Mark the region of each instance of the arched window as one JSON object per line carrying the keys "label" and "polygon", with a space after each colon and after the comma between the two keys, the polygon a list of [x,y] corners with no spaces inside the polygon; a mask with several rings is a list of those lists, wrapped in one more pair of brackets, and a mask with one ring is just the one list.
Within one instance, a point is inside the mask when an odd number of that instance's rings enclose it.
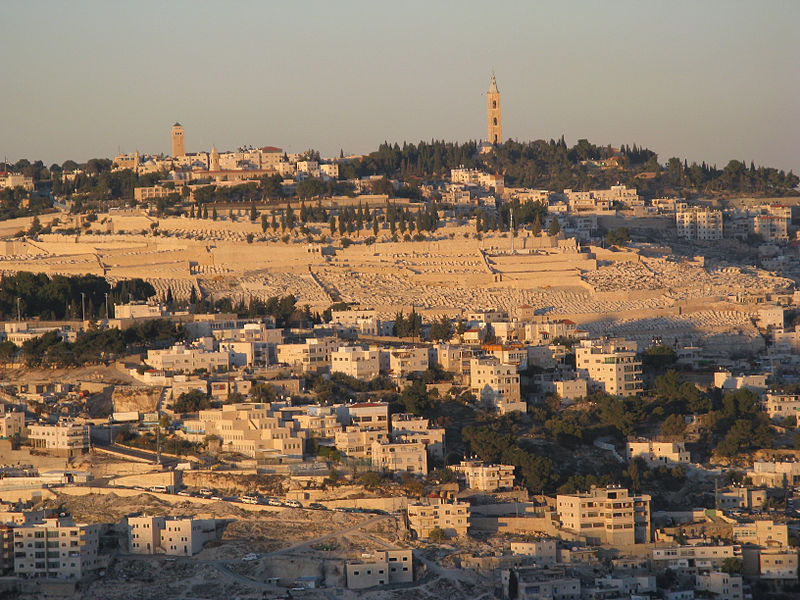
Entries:
{"label": "arched window", "polygon": [[497,118],[493,118],[493,125],[496,126],[497,126]]}
{"label": "arched window", "polygon": [[494,99],[492,102],[492,108],[495,109],[497,108],[497,103]]}

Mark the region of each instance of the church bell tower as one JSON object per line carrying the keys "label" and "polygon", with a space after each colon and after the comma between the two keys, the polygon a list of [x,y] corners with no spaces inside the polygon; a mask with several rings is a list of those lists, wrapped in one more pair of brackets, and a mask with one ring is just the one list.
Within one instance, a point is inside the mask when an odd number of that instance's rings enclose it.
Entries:
{"label": "church bell tower", "polygon": [[498,144],[502,143],[502,125],[501,116],[500,95],[493,71],[487,96],[488,102],[487,110],[488,122],[488,136],[487,141],[492,144]]}

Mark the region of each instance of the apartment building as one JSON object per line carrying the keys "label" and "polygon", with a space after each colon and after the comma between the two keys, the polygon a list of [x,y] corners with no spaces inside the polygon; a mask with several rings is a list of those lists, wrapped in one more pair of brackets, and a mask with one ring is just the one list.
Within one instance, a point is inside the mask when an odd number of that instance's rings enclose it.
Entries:
{"label": "apartment building", "polygon": [[753,465],[753,469],[748,471],[746,474],[752,481],[753,485],[757,486],[780,487],[788,486],[793,487],[800,483],[800,462],[783,461],[775,462],[770,461],[756,460]]}
{"label": "apartment building", "polygon": [[482,346],[482,350],[488,355],[497,358],[501,364],[515,366],[518,371],[527,369],[528,363],[528,352],[526,347],[519,344],[515,345],[487,344]]}
{"label": "apartment building", "polygon": [[388,431],[384,429],[380,428],[369,429],[356,426],[348,426],[342,431],[336,432],[334,438],[334,444],[337,450],[348,457],[355,458],[362,458],[371,459],[374,446],[377,443],[388,443],[389,439]]}
{"label": "apartment building", "polygon": [[487,465],[479,461],[463,461],[458,465],[453,465],[451,469],[461,476],[466,482],[467,487],[471,489],[490,492],[514,488],[514,466],[510,465],[495,465],[491,464]]}
{"label": "apartment building", "polygon": [[366,429],[381,429],[388,432],[390,427],[389,422],[389,405],[385,402],[363,402],[358,403],[339,405],[335,407],[336,413],[340,421],[343,425]]}
{"label": "apartment building", "polygon": [[638,440],[626,442],[626,455],[629,461],[638,458],[642,458],[650,466],[655,466],[686,463],[690,463],[691,459],[690,452],[686,450],[684,442],[662,442],[651,440]]}
{"label": "apartment building", "polygon": [[321,176],[324,181],[331,180],[337,180],[339,177],[339,167],[338,163],[328,163],[324,164],[320,164],[319,168]]}
{"label": "apartment building", "polygon": [[[544,569],[537,567],[517,567],[513,571],[517,584],[517,600],[581,600],[581,581],[576,577],[568,576],[565,570],[556,568]],[[509,597],[509,592],[512,570],[505,570],[500,574],[504,592],[504,597]]]}
{"label": "apartment building", "polygon": [[631,495],[627,489],[611,486],[601,488],[593,486],[589,493],[561,494],[557,496],[557,511],[563,527],[585,537],[591,543],[618,545],[629,545],[649,542],[651,537],[650,512],[650,496],[645,494]]}
{"label": "apartment building", "polygon": [[757,214],[752,217],[752,229],[753,233],[762,237],[764,241],[770,242],[783,241],[789,241],[788,231],[791,220],[790,217],[775,216],[768,214]]}
{"label": "apartment building", "polygon": [[29,426],[29,440],[33,448],[43,450],[50,454],[67,457],[73,457],[87,452],[90,446],[90,425],[63,418],[56,424],[33,424]]}
{"label": "apartment building", "polygon": [[761,580],[771,583],[776,587],[782,587],[786,585],[796,584],[798,581],[798,553],[796,549],[790,548],[761,548],[758,552],[758,562],[759,570],[758,575]]}
{"label": "apartment building", "polygon": [[461,167],[457,168],[451,168],[451,183],[472,184],[477,184],[479,176],[483,173],[477,169]]}
{"label": "apartment building", "polygon": [[22,433],[25,425],[25,413],[21,411],[11,410],[11,407],[4,404],[0,404],[0,438],[9,438]]}
{"label": "apartment building", "polygon": [[470,362],[474,356],[476,351],[474,348],[467,346],[461,346],[446,344],[434,344],[433,351],[436,362],[443,370],[460,375],[469,374],[470,370]]}
{"label": "apartment building", "polygon": [[720,571],[714,571],[706,573],[698,573],[695,578],[695,592],[699,592],[704,595],[708,595],[717,600],[743,600],[744,596],[742,576]]}
{"label": "apartment building", "polygon": [[468,503],[455,501],[449,502],[437,497],[431,497],[408,505],[408,511],[409,527],[416,532],[417,536],[421,538],[428,538],[433,530],[442,530],[446,536],[466,536],[469,525],[470,508]]}
{"label": "apartment building", "polygon": [[521,400],[520,379],[515,366],[502,364],[497,358],[491,358],[472,358],[470,365],[470,388],[480,401],[489,406],[496,408],[502,414],[514,411],[526,412],[527,404]]}
{"label": "apartment building", "polygon": [[40,523],[14,526],[14,569],[15,575],[26,578],[51,578],[71,580],[83,579],[98,568],[98,550],[101,525],[93,524],[76,524],[71,517],[46,518]]}
{"label": "apartment building", "polygon": [[397,583],[409,583],[414,581],[413,560],[412,549],[397,549],[374,552],[369,554],[362,554],[360,562],[349,562],[345,564],[346,583],[347,589],[364,589],[380,585],[385,585]]}
{"label": "apartment building", "polygon": [[331,323],[364,335],[378,336],[383,333],[382,323],[374,309],[360,309],[358,310],[339,310],[331,311]]}
{"label": "apartment building", "polygon": [[594,580],[594,589],[587,589],[588,597],[593,599],[602,598],[611,598],[615,596],[619,598],[630,598],[635,596],[641,598],[643,594],[655,594],[657,590],[656,577],[652,575],[641,575],[617,576],[609,574],[602,577],[596,577]]}
{"label": "apartment building", "polygon": [[775,392],[767,392],[764,397],[764,408],[770,419],[781,420],[787,417],[798,417],[800,414],[800,395]]}
{"label": "apartment building", "polygon": [[596,196],[595,191],[575,191],[571,189],[565,189],[562,196],[566,197],[570,212],[589,211],[606,211],[610,209],[614,201],[607,197]]}
{"label": "apartment building", "polygon": [[537,566],[549,567],[555,565],[558,561],[558,542],[554,539],[543,538],[534,541],[526,542],[516,542],[512,541],[510,547],[512,554],[528,556],[534,558]]}
{"label": "apartment building", "polygon": [[743,544],[750,544],[763,547],[788,547],[788,527],[786,523],[777,523],[771,520],[756,520],[752,522],[734,524],[732,531],[733,539],[737,542]]}
{"label": "apartment building", "polygon": [[525,323],[524,328],[524,341],[534,345],[547,345],[557,338],[570,338],[577,339],[584,338],[589,334],[584,330],[579,330],[576,323],[568,319],[554,320],[542,317],[533,317],[529,323]]}
{"label": "apartment building", "polygon": [[228,351],[210,351],[201,347],[187,347],[181,344],[177,344],[168,349],[158,350],[148,350],[146,362],[153,368],[161,370],[192,372],[203,369],[207,371],[226,370],[230,369],[230,356]]}
{"label": "apartment building", "polygon": [[231,367],[266,367],[271,363],[270,358],[275,349],[276,345],[268,342],[229,340],[222,340],[218,342],[218,348],[220,352],[224,352],[228,354],[228,362]]}
{"label": "apartment building", "polygon": [[428,419],[408,413],[398,413],[391,416],[391,438],[396,441],[410,441],[421,442],[432,457],[444,460],[445,429],[441,427],[431,427]]}
{"label": "apartment building", "polygon": [[724,370],[714,372],[714,386],[724,390],[734,390],[746,388],[759,393],[767,389],[766,379],[770,375],[766,373],[734,376],[730,371]]}
{"label": "apartment building", "polygon": [[210,434],[220,439],[223,449],[238,452],[254,458],[271,457],[287,457],[302,458],[308,432],[301,430],[296,430],[292,422],[286,423],[271,405],[256,403],[239,403],[226,405],[219,409],[200,410],[197,419],[184,419],[184,433],[189,439],[200,441]]}
{"label": "apartment building", "polygon": [[481,325],[487,325],[493,322],[503,321],[508,319],[508,315],[506,311],[498,308],[492,308],[488,309],[483,309],[474,311],[467,314],[467,323],[474,326]]}
{"label": "apartment building", "polygon": [[0,522],[0,576],[4,576],[13,571],[14,565],[14,546],[13,527]]}
{"label": "apartment building", "polygon": [[767,490],[762,488],[756,488],[748,486],[735,486],[719,490],[715,495],[720,509],[739,509],[758,510],[762,508],[767,499]]}
{"label": "apartment building", "polygon": [[213,313],[211,314],[195,314],[192,321],[185,323],[185,328],[190,339],[209,337],[219,340],[224,339],[229,339],[247,341],[262,341],[276,343],[282,342],[282,330],[275,328],[275,321],[273,317],[267,316],[256,318],[239,318],[236,314],[226,313]]}
{"label": "apartment building", "polygon": [[687,239],[698,241],[714,241],[723,239],[723,220],[721,211],[697,207],[683,210],[677,210],[675,213],[678,236]]}
{"label": "apartment building", "polygon": [[384,469],[395,472],[399,471],[426,474],[428,471],[426,446],[420,441],[400,441],[382,442],[377,440],[372,443],[371,456],[371,464],[378,469]]}
{"label": "apartment building", "polygon": [[216,538],[216,521],[212,519],[198,519],[179,517],[149,516],[127,517],[128,539],[130,552],[138,554],[151,554],[162,553],[175,556],[192,556],[200,551],[205,543]]}
{"label": "apartment building", "polygon": [[340,345],[339,341],[334,338],[309,338],[303,344],[278,344],[277,349],[277,360],[303,372],[315,372],[329,369],[331,365],[331,355]]}
{"label": "apartment building", "polygon": [[525,323],[518,321],[497,321],[490,324],[495,337],[500,344],[508,344],[513,342],[517,342],[524,339],[525,331]]}
{"label": "apartment building", "polygon": [[364,381],[369,381],[377,377],[380,372],[380,353],[378,349],[366,349],[356,346],[342,346],[331,353],[331,373],[341,373],[358,379]]}
{"label": "apartment building", "polygon": [[427,347],[409,347],[407,348],[393,348],[380,351],[382,356],[382,361],[387,368],[389,374],[395,377],[404,377],[416,373],[420,373],[426,371],[429,366],[429,355]]}
{"label": "apartment building", "polygon": [[113,306],[114,318],[121,320],[139,320],[159,319],[168,314],[166,305],[162,304],[152,304],[144,302],[130,302],[125,304],[116,302]]}
{"label": "apartment building", "polygon": [[626,396],[639,394],[642,389],[642,363],[636,358],[637,346],[636,342],[618,339],[608,340],[582,340],[580,345],[575,348],[576,368],[579,375],[589,380],[590,387],[613,395]]}
{"label": "apartment building", "polygon": [[128,534],[128,549],[130,553],[137,554],[152,554],[162,551],[161,544],[161,533],[164,529],[166,517],[148,516],[143,516],[139,517],[127,517],[126,523]]}
{"label": "apartment building", "polygon": [[302,408],[306,411],[302,414],[297,414],[292,416],[295,429],[307,431],[308,435],[317,438],[323,438],[332,439],[338,432],[342,431],[342,426],[338,419],[333,407],[317,405],[309,405]]}
{"label": "apartment building", "polygon": [[696,545],[682,545],[654,547],[650,555],[650,568],[659,571],[669,569],[683,576],[691,576],[702,571],[708,571],[719,570],[727,559],[742,558],[742,550],[739,544],[698,544]]}
{"label": "apartment building", "polygon": [[578,378],[576,379],[568,379],[549,381],[543,381],[540,387],[545,394],[550,393],[556,393],[562,400],[571,401],[588,396],[588,380]]}

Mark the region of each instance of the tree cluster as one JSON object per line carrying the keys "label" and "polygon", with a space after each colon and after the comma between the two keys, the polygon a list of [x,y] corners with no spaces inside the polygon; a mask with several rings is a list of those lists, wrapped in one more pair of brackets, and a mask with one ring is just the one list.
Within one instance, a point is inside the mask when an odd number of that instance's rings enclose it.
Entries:
{"label": "tree cluster", "polygon": [[82,318],[84,308],[87,319],[105,317],[106,293],[110,304],[144,300],[156,294],[152,285],[140,279],[124,280],[118,282],[112,287],[104,278],[92,275],[71,276],[39,274],[22,271],[15,274],[3,276],[0,280],[0,313],[7,318],[16,317],[19,308],[20,316],[24,318],[38,317],[44,320],[51,319]]}

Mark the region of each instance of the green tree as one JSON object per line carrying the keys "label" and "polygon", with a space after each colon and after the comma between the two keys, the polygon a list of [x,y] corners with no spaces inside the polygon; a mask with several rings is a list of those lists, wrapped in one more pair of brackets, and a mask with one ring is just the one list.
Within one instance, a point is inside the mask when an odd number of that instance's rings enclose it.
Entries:
{"label": "green tree", "polygon": [[421,416],[428,416],[431,412],[434,406],[434,401],[424,382],[420,380],[415,380],[401,392],[399,400],[406,411]]}
{"label": "green tree", "polygon": [[686,425],[682,415],[674,414],[667,417],[661,427],[660,430],[661,435],[670,438],[682,438],[686,430]]}
{"label": "green tree", "polygon": [[447,341],[453,337],[454,331],[452,323],[450,319],[443,315],[439,320],[432,322],[429,333],[429,338],[433,341]]}
{"label": "green tree", "polygon": [[735,557],[728,557],[723,560],[721,569],[725,572],[731,574],[741,574],[743,571],[743,563],[742,559]]}
{"label": "green tree", "polygon": [[173,408],[176,413],[188,413],[195,412],[206,409],[210,407],[210,401],[208,395],[198,390],[194,390],[182,393],[174,403]]}
{"label": "green tree", "polygon": [[534,236],[539,236],[542,230],[542,226],[540,216],[537,214],[531,226],[531,231]]}
{"label": "green tree", "polygon": [[548,229],[548,233],[551,237],[560,234],[561,228],[558,218],[554,215],[551,221],[550,225]]}

